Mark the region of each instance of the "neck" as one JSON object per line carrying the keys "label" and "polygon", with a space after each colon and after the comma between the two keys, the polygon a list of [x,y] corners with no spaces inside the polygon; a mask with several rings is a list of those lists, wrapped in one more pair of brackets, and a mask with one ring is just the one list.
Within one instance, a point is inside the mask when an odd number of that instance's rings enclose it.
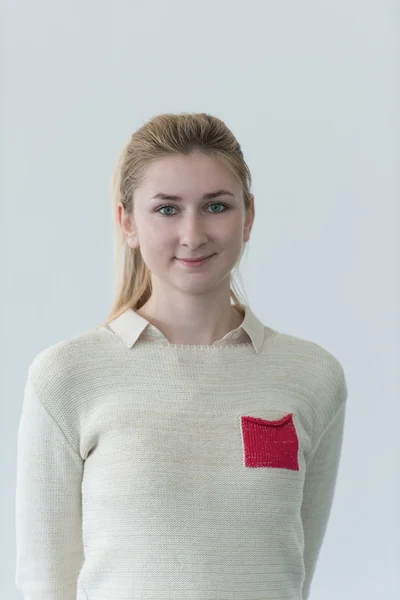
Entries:
{"label": "neck", "polygon": [[195,310],[185,307],[170,306],[166,300],[157,305],[150,299],[136,312],[156,327],[163,333],[170,343],[175,344],[211,345],[216,341],[222,338],[228,333],[241,325],[244,317],[244,309],[231,305],[215,306],[211,311],[209,307],[201,310]]}

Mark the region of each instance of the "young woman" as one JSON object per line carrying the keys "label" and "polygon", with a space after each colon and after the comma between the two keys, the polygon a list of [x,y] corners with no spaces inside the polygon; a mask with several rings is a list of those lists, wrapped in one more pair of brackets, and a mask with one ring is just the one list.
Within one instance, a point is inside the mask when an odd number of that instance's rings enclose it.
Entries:
{"label": "young woman", "polygon": [[16,497],[17,552],[16,584],[27,600],[250,600],[307,599],[331,509],[341,452],[347,392],[343,368],[335,357],[319,345],[265,326],[234,289],[233,275],[249,239],[255,216],[250,173],[237,139],[222,121],[208,114],[159,114],[134,133],[122,153],[114,177],[113,208],[116,226],[117,292],[108,320],[95,329],[45,349],[35,356],[29,368],[18,435],[18,465]]}

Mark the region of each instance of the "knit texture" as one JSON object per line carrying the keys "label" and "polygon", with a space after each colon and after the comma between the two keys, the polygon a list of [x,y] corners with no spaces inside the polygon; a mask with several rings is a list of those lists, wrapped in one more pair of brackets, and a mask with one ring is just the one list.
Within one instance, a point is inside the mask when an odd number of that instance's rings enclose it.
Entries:
{"label": "knit texture", "polygon": [[57,343],[39,352],[29,365],[18,432],[16,503],[16,529],[17,545],[16,586],[26,600],[307,600],[331,510],[342,446],[347,390],[343,368],[336,358],[321,345],[266,327],[245,304],[242,325],[211,345],[180,345],[170,343],[160,331],[131,308],[108,326]]}

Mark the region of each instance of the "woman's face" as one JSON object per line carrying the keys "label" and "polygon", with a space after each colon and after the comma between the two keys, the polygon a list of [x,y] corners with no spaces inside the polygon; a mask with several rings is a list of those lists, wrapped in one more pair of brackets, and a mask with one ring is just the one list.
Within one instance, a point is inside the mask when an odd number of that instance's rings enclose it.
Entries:
{"label": "woman's face", "polygon": [[[248,241],[254,217],[254,199],[252,195],[250,212],[245,210],[242,188],[230,171],[205,154],[197,152],[190,155],[177,155],[160,158],[149,166],[142,184],[135,190],[133,223],[119,210],[119,218],[129,246],[133,248],[140,246],[142,257],[152,274],[153,285],[178,288],[183,291],[203,293],[222,285],[230,286],[229,274],[239,259],[244,242]],[[214,255],[200,267],[187,267],[177,259],[200,257]],[[226,190],[218,196],[205,198],[203,195]],[[162,198],[161,195],[178,196],[182,198]]]}

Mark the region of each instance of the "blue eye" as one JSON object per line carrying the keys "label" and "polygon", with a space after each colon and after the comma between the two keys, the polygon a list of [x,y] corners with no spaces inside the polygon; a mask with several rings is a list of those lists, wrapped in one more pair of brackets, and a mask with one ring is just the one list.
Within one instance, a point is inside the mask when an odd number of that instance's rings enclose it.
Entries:
{"label": "blue eye", "polygon": [[[217,202],[219,203],[212,203],[209,205],[207,206],[220,206],[224,207],[225,210],[216,212],[213,214],[219,214],[217,213],[226,212],[224,211],[230,208],[226,205],[227,204]],[[176,208],[170,205],[165,205],[161,207],[155,212],[159,212],[165,216],[173,216],[171,213],[167,214],[166,213],[162,213],[161,211],[166,208]]]}

